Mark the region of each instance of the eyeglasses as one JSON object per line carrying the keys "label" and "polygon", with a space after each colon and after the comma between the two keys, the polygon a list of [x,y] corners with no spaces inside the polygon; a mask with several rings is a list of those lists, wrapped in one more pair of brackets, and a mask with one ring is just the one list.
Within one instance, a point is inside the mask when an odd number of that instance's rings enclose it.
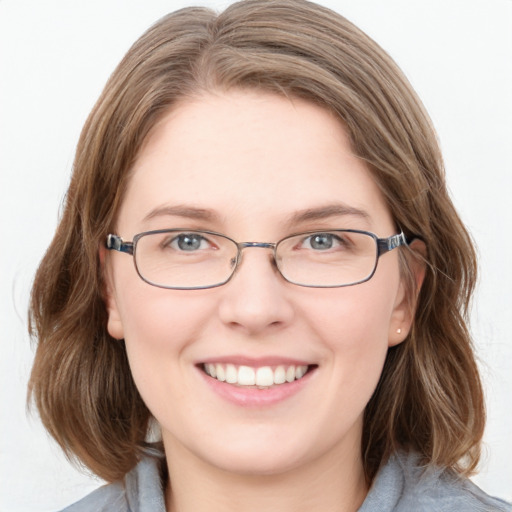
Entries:
{"label": "eyeglasses", "polygon": [[349,229],[322,231],[311,231],[288,236],[275,243],[246,242],[238,243],[225,235],[214,232],[182,229],[163,229],[136,234],[131,242],[125,242],[118,235],[108,234],[106,248],[133,255],[135,267],[141,279],[151,285],[163,288],[188,290],[211,288],[223,285],[229,281],[242,261],[242,251],[247,248],[272,249],[275,266],[286,281],[299,286],[325,288],[350,286],[368,281],[374,274],[380,256],[400,246],[408,245],[403,232],[386,238],[379,238],[373,233]]}

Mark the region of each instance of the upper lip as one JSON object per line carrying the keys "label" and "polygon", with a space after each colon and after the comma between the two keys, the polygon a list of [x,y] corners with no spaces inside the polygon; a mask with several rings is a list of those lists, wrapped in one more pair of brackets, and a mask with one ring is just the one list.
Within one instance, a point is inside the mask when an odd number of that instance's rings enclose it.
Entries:
{"label": "upper lip", "polygon": [[240,355],[228,355],[224,356],[220,356],[210,357],[203,359],[197,363],[198,365],[205,364],[232,364],[236,366],[246,366],[255,368],[267,366],[309,366],[315,363],[309,360],[289,357],[274,356],[260,357],[251,357]]}

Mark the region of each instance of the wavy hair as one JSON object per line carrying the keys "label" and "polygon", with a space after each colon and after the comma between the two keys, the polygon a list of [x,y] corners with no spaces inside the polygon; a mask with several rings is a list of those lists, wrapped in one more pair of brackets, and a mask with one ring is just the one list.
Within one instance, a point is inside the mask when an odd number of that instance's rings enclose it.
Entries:
{"label": "wavy hair", "polygon": [[72,177],[57,232],[37,272],[31,296],[30,331],[38,343],[28,394],[38,407],[44,425],[70,458],[76,458],[108,482],[119,479],[135,465],[144,449],[151,414],[140,397],[132,378],[123,342],[111,338],[106,330],[107,314],[102,295],[102,278],[98,249],[113,228],[134,160],[152,128],[177,103],[211,90],[250,89],[305,99],[335,113],[349,132],[354,153],[366,162],[387,203],[395,221],[407,235],[420,237],[426,245],[426,276],[417,299],[413,326],[406,341],[389,350],[380,382],[365,411],[362,444],[363,464],[369,482],[394,449],[413,449],[421,454],[425,463],[447,467],[467,475],[477,466],[485,419],[482,391],[467,324],[469,304],[476,278],[476,259],[472,242],[453,205],[446,188],[442,159],[433,127],[413,89],[392,59],[371,39],[342,16],[305,0],[247,0],[232,5],[219,14],[205,8],[186,8],[162,18],[133,45],[110,78],[86,122],[77,147]]}

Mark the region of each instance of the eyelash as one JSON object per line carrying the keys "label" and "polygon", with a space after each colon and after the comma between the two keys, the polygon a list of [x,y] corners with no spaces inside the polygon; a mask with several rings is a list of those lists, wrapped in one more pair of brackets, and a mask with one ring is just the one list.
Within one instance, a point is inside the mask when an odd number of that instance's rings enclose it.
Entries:
{"label": "eyelash", "polygon": [[317,233],[310,235],[303,239],[303,244],[309,242],[310,247],[308,248],[314,249],[311,242],[315,237],[319,237],[326,236],[330,237],[330,240],[333,246],[327,248],[322,250],[328,250],[333,249],[334,245],[336,247],[345,246],[349,243],[346,240],[341,238],[340,236],[333,233],[325,232],[317,232]]}
{"label": "eyelash", "polygon": [[[174,233],[172,237],[167,237],[159,244],[163,250],[169,248],[178,252],[187,253],[193,253],[210,249],[217,249],[216,244],[202,232],[190,231],[191,232],[183,231]],[[297,245],[297,249],[311,250],[317,252],[326,252],[338,249],[349,248],[351,244],[350,240],[335,233],[328,231],[318,231],[304,237],[301,242]],[[328,239],[330,246],[326,247],[313,247],[315,237],[320,240],[323,237]],[[192,243],[186,246],[187,238],[194,243],[199,242],[199,246],[195,247]],[[207,243],[207,247],[203,246]]]}
{"label": "eyelash", "polygon": [[[201,235],[196,233],[192,233],[182,232],[172,237],[167,239],[162,243],[162,247],[169,247],[175,250],[182,252],[194,252],[197,250],[205,250],[202,247],[204,241],[211,247],[213,246],[212,242],[205,237]],[[188,251],[182,247],[179,247],[180,241],[184,241],[187,237],[193,240],[198,240],[200,244],[198,248]],[[174,247],[175,243],[178,247]]]}

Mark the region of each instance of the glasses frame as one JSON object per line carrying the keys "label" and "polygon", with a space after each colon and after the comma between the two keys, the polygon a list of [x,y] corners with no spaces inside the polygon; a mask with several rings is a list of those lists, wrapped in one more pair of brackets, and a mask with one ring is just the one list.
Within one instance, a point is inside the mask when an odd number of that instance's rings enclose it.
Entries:
{"label": "glasses frame", "polygon": [[[346,229],[337,229],[315,230],[291,234],[274,243],[260,242],[238,242],[223,234],[213,231],[182,228],[173,228],[147,231],[136,234],[131,242],[123,240],[120,236],[108,233],[105,245],[107,249],[125,253],[133,256],[134,264],[137,273],[142,280],[148,284],[159,288],[181,290],[209,289],[221,286],[230,281],[236,272],[242,260],[242,251],[247,248],[256,248],[271,249],[273,253],[273,260],[276,268],[285,281],[298,286],[312,288],[339,288],[357,285],[369,281],[375,273],[381,256],[400,246],[407,246],[408,242],[403,232],[384,238],[380,238],[374,233],[362,230]],[[237,246],[237,253],[232,272],[224,281],[213,285],[186,287],[181,287],[162,285],[153,282],[144,277],[139,270],[137,263],[136,250],[138,241],[148,235],[174,232],[197,233],[209,234],[229,240]],[[338,285],[309,285],[295,282],[284,276],[279,266],[277,258],[277,249],[280,244],[293,237],[318,233],[331,233],[339,232],[363,234],[373,238],[376,244],[376,255],[374,267],[369,276],[353,283]]]}

